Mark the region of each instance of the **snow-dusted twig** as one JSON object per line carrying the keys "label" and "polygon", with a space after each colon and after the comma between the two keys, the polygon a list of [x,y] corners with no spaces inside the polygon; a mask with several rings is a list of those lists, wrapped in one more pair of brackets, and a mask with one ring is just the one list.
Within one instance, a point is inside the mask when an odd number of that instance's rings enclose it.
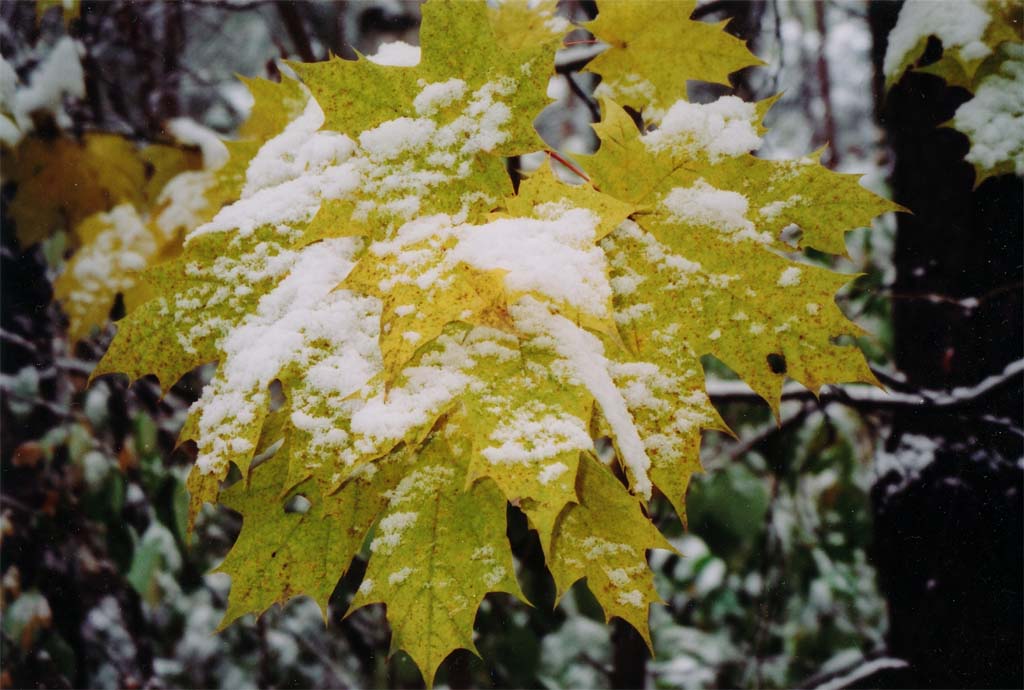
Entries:
{"label": "snow-dusted twig", "polygon": [[[857,409],[874,411],[912,407],[930,410],[950,410],[964,408],[1002,389],[1024,373],[1024,360],[1018,360],[1008,365],[1001,373],[989,377],[971,387],[959,387],[949,391],[920,390],[916,392],[882,390],[864,385],[824,386],[817,398],[822,404],[834,402]],[[756,402],[761,398],[743,382],[713,380],[708,382],[707,392],[716,403],[741,402]],[[811,391],[792,381],[783,387],[782,401],[814,400],[815,396]]]}
{"label": "snow-dusted twig", "polygon": [[816,682],[812,680],[803,686],[815,690],[842,690],[879,671],[889,669],[900,669],[908,667],[907,661],[891,657],[881,657],[873,659],[865,659],[857,663],[852,667],[845,668]]}
{"label": "snow-dusted twig", "polygon": [[564,48],[557,53],[555,61],[555,69],[557,73],[564,74],[580,71],[584,66],[599,54],[607,50],[607,44],[596,42],[584,42]]}

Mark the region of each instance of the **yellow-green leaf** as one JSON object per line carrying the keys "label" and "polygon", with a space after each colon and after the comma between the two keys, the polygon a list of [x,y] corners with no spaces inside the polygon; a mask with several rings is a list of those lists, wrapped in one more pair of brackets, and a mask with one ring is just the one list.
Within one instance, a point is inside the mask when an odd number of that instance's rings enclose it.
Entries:
{"label": "yellow-green leaf", "polygon": [[[321,495],[315,483],[310,482],[290,491],[286,484],[288,450],[287,446],[253,470],[252,483],[238,482],[223,492],[220,503],[242,514],[243,528],[235,544],[217,570],[229,574],[232,580],[227,609],[219,628],[224,628],[240,616],[250,612],[261,613],[275,603],[282,604],[293,597],[303,595],[312,597],[320,607],[326,620],[328,601],[337,583],[361,548],[365,537],[381,510],[388,502],[387,493],[395,487],[408,465],[408,454],[399,454],[382,460],[346,484],[342,490],[332,495]],[[285,507],[290,504],[300,509],[288,512]]]}
{"label": "yellow-green leaf", "polygon": [[473,641],[473,624],[479,604],[488,592],[502,592],[523,598],[516,579],[505,523],[505,498],[493,483],[485,480],[466,486],[468,450],[463,443],[437,435],[426,443],[408,474],[390,494],[388,505],[374,531],[369,566],[351,609],[374,603],[385,603],[392,630],[392,651],[405,650],[420,668],[429,687],[439,664],[455,649],[462,648],[477,652]]}
{"label": "yellow-green leaf", "polygon": [[578,580],[585,577],[587,586],[604,609],[606,620],[619,617],[631,624],[651,646],[648,622],[649,604],[662,601],[654,588],[653,576],[646,559],[647,550],[658,548],[672,550],[671,546],[643,513],[639,500],[627,492],[606,467],[586,456],[580,462],[577,486],[580,502],[567,510],[556,534],[548,563],[560,597]]}
{"label": "yellow-green leaf", "polygon": [[585,25],[597,38],[609,45],[609,49],[593,60],[587,68],[601,75],[602,80],[598,93],[644,113],[648,120],[658,120],[676,100],[687,99],[687,80],[699,80],[729,85],[729,75],[746,67],[764,64],[747,49],[744,42],[724,32],[725,21],[715,24],[693,21],[690,17],[697,4],[695,0],[631,0],[627,2],[608,2],[600,4],[597,18]]}

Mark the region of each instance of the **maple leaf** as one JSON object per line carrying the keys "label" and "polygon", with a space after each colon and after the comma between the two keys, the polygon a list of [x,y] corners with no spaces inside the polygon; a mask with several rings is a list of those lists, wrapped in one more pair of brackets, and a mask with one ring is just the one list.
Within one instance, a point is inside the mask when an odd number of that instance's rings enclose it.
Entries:
{"label": "maple leaf", "polygon": [[[792,249],[777,239],[777,230],[796,221],[804,231],[801,243],[825,251],[841,250],[844,231],[869,222],[875,215],[900,208],[861,188],[853,176],[832,173],[811,159],[800,161],[767,161],[748,155],[758,139],[750,119],[757,110],[733,98],[708,105],[675,104],[688,112],[697,109],[726,123],[696,150],[697,137],[708,133],[706,129],[674,129],[671,111],[660,129],[644,136],[616,104],[605,102],[606,119],[595,127],[603,141],[599,153],[582,159],[597,185],[607,193],[649,208],[636,225],[626,224],[606,240],[616,294],[617,319],[625,341],[641,354],[658,346],[657,333],[672,325],[690,344],[695,355],[714,354],[730,366],[776,409],[785,374],[816,390],[825,381],[874,381],[858,349],[833,345],[829,339],[844,333],[860,333],[834,305],[833,294],[850,278],[779,256],[778,250]],[[624,169],[638,171],[636,175],[622,175]]]}
{"label": "maple leaf", "polygon": [[[909,0],[901,9],[897,23],[890,34],[883,67],[886,78],[886,87],[890,88],[910,68],[944,78],[951,86],[959,86],[972,91],[976,90],[976,76],[983,63],[1005,42],[1021,42],[1020,28],[1024,21],[1024,9],[1017,3],[988,0],[941,4],[920,0]],[[924,54],[929,40],[933,36],[941,40],[943,51],[940,59],[925,66],[914,67]]]}
{"label": "maple leaf", "polygon": [[[218,263],[216,258],[227,251],[221,237],[213,236],[198,240],[189,258],[176,256],[181,237],[211,219],[223,206],[238,199],[244,190],[245,172],[263,143],[279,134],[304,107],[308,99],[297,82],[286,79],[280,83],[242,79],[254,98],[252,112],[240,129],[240,139],[225,143],[229,153],[228,161],[213,171],[180,174],[167,183],[165,193],[153,204],[153,230],[163,239],[161,259],[171,259],[142,276],[139,265],[130,286],[136,289],[127,299],[128,315],[119,322],[119,336],[112,343],[91,376],[114,372],[127,373],[132,380],[151,374],[156,375],[165,391],[169,389],[180,377],[200,364],[216,359],[215,339],[223,330],[217,327],[233,324],[262,293],[246,301],[249,293],[233,284],[241,264],[226,257]],[[232,245],[241,258],[256,252],[265,267],[280,253],[280,246],[259,245],[264,235],[257,235],[251,243],[237,241]],[[188,319],[188,313],[202,306],[213,307],[226,301],[217,315],[227,321],[210,323],[204,319]],[[167,158],[168,153],[150,146],[144,153],[151,160]],[[204,273],[199,267],[206,262],[214,262],[218,271]],[[188,304],[193,309],[173,309],[180,304]],[[73,282],[73,266],[67,272]]]}
{"label": "maple leaf", "polygon": [[609,2],[601,5],[596,19],[586,24],[586,28],[611,47],[591,62],[586,69],[601,74],[602,80],[596,93],[641,111],[648,120],[658,120],[671,104],[687,97],[687,80],[696,80],[727,84],[730,74],[746,67],[765,64],[749,52],[744,42],[722,31],[727,21],[711,24],[689,19],[697,4],[695,0],[632,0],[628,2]]}
{"label": "maple leaf", "polygon": [[546,45],[559,40],[572,28],[570,22],[557,14],[557,0],[502,0],[489,8],[490,19],[496,39],[499,43],[513,50]]}
{"label": "maple leaf", "polygon": [[87,217],[99,211],[107,211],[124,201],[140,208],[144,202],[146,168],[133,143],[118,135],[93,133],[84,135],[80,141],[67,137],[45,139],[35,136],[25,137],[13,151],[4,150],[4,179],[16,184],[15,195],[8,207],[21,247],[27,247],[48,237],[57,229],[76,226]]}
{"label": "maple leaf", "polygon": [[[453,92],[480,93],[490,99],[495,94],[511,96],[501,114],[511,119],[505,128],[506,136],[489,150],[493,155],[504,156],[545,148],[531,123],[547,104],[546,86],[555,66],[553,60],[559,34],[554,31],[541,40],[534,36],[516,45],[507,40],[508,31],[503,27],[502,40],[498,40],[491,20],[502,18],[506,12],[489,10],[486,3],[442,0],[423,5],[420,35],[422,58],[416,67],[394,67],[379,65],[367,58],[351,61],[335,58],[323,63],[292,65],[327,113],[324,127],[353,136],[372,130],[387,121],[421,116],[426,112],[445,110]],[[424,85],[432,85],[434,89],[424,90]]]}
{"label": "maple leaf", "polygon": [[69,319],[68,336],[74,343],[87,336],[92,329],[105,323],[116,297],[135,286],[134,275],[162,249],[160,239],[146,224],[133,205],[126,203],[116,207],[108,213],[100,212],[85,219],[76,227],[76,233],[83,246],[68,262],[64,271],[54,284],[54,298],[62,302]]}
{"label": "maple leaf", "polygon": [[204,217],[202,193],[214,181],[208,172],[189,170],[199,163],[192,153],[172,147],[150,146],[141,152],[152,173],[145,189],[146,212],[141,212],[129,203],[124,203],[107,212],[93,214],[74,227],[73,235],[80,247],[67,263],[54,285],[54,298],[60,302],[69,319],[68,335],[73,343],[85,337],[94,329],[105,325],[117,296],[122,294],[126,311],[130,312],[152,296],[140,282],[141,273],[147,266],[172,258],[180,248],[183,232],[191,229]]}
{"label": "maple leaf", "polygon": [[[1020,95],[1024,86],[1024,43],[1020,29],[1024,22],[1024,7],[1020,3],[986,0],[958,3],[936,3],[909,0],[901,9],[896,25],[890,33],[883,67],[886,78],[886,87],[891,88],[909,69],[943,78],[948,85],[963,88],[975,95],[959,107],[951,121],[945,124],[961,131],[970,139],[971,147],[965,158],[975,168],[975,188],[989,177],[1005,174],[1024,175],[1024,140],[1018,134],[1024,121],[1021,114],[1024,103]],[[936,37],[942,44],[942,57],[926,65],[916,66],[923,57],[929,41]]]}
{"label": "maple leaf", "polygon": [[[513,191],[502,158],[538,147],[532,119],[543,105],[557,39],[566,26],[540,7],[433,2],[424,8],[422,61],[398,68],[363,59],[295,66],[314,97],[305,100],[290,84],[271,91],[296,111],[278,122],[279,133],[241,142],[217,187],[240,197],[189,234],[181,254],[147,273],[153,297],[126,318],[99,370],[158,375],[164,388],[198,363],[219,360],[216,373],[191,411],[180,439],[196,440],[198,455],[188,482],[193,517],[204,502],[221,502],[243,513],[243,532],[223,568],[236,580],[226,621],[306,592],[322,605],[370,528],[373,534],[367,575],[352,606],[384,602],[393,628],[393,649],[408,650],[429,683],[442,660],[456,647],[471,649],[475,609],[491,590],[520,595],[504,530],[507,503],[519,507],[537,532],[560,593],[584,577],[608,615],[626,619],[647,638],[647,608],[657,598],[645,553],[669,545],[642,511],[657,486],[683,516],[686,485],[699,466],[700,431],[725,427],[704,391],[700,355],[715,353],[776,406],[785,373],[815,388],[827,380],[871,380],[860,352],[831,342],[837,335],[856,332],[831,301],[845,277],[788,257],[795,249],[776,237],[783,227],[798,222],[803,245],[842,253],[843,231],[894,207],[813,161],[773,162],[753,158],[769,101],[749,105],[731,97],[703,107],[678,100],[679,79],[664,85],[664,119],[654,132],[640,132],[621,108],[607,101],[599,153],[585,159],[594,184],[566,186],[545,166]],[[688,68],[720,80],[742,59],[707,34],[716,26],[686,29],[726,57]],[[605,7],[604,24],[619,15],[623,37],[649,26],[657,5]],[[624,482],[595,460],[594,437],[610,437]],[[270,386],[277,381],[287,403],[273,411]],[[610,41],[608,56],[645,45]],[[242,480],[219,492],[233,465]],[[281,446],[269,460],[252,464],[276,442]],[[509,28],[520,20],[529,28],[522,36]],[[306,510],[285,509],[300,495]]]}
{"label": "maple leaf", "polygon": [[802,244],[844,254],[843,231],[869,222],[875,215],[899,208],[858,186],[855,176],[834,174],[810,159],[795,162],[760,160],[747,153],[759,143],[754,119],[763,114],[757,106],[726,98],[713,105],[674,104],[659,130],[643,135],[620,106],[605,100],[603,121],[595,127],[603,145],[596,155],[580,158],[602,191],[645,208],[634,223],[626,222],[601,243],[611,264],[616,320],[631,356],[618,355],[616,373],[647,444],[653,482],[664,491],[682,517],[686,487],[693,472],[698,471],[699,430],[725,427],[704,394],[699,356],[711,353],[731,367],[777,411],[783,381],[788,375],[816,391],[825,381],[875,382],[858,348],[833,344],[835,336],[861,333],[834,304],[833,295],[850,278],[779,255],[790,248],[776,238],[782,227],[795,222],[803,229]]}
{"label": "maple leaf", "polygon": [[[242,79],[254,96],[253,112],[240,129],[240,140],[226,144],[231,154],[227,164],[201,172],[198,152],[177,146],[149,145],[137,150],[131,142],[115,135],[87,134],[80,145],[64,136],[48,143],[30,137],[14,152],[16,166],[11,176],[18,186],[12,210],[21,243],[30,245],[66,223],[71,232],[71,245],[79,248],[55,284],[55,298],[61,301],[70,321],[68,334],[73,342],[85,337],[96,327],[103,326],[118,294],[124,295],[127,312],[156,295],[140,281],[141,272],[150,265],[177,255],[184,234],[210,219],[221,206],[239,197],[246,169],[261,144],[281,131],[303,106],[308,98],[294,79],[279,83]],[[76,193],[53,197],[49,188],[53,184],[69,185]],[[107,214],[108,205],[121,203]],[[32,162],[41,157],[41,166]]]}
{"label": "maple leaf", "polygon": [[652,573],[646,559],[646,551],[654,548],[675,550],[643,513],[639,500],[621,490],[621,485],[609,470],[590,458],[584,457],[580,464],[578,479],[579,503],[567,509],[561,521],[548,564],[555,581],[559,598],[578,580],[585,577],[589,588],[603,608],[607,621],[616,616],[630,623],[642,636],[652,650],[647,621],[649,604],[661,601],[654,587]]}
{"label": "maple leaf", "polygon": [[[388,502],[387,493],[395,487],[408,468],[408,454],[397,454],[371,466],[370,470],[352,478],[342,490],[332,495],[321,494],[314,482],[292,488],[287,485],[289,448],[285,447],[253,471],[251,483],[238,482],[222,493],[220,502],[243,516],[243,527],[232,549],[216,571],[230,574],[232,582],[227,608],[219,627],[223,629],[239,617],[251,611],[262,611],[277,603],[283,603],[298,594],[309,595],[319,604],[326,620],[328,598],[362,545],[380,511]],[[289,501],[301,496],[308,505],[304,512],[286,512],[281,496],[284,491]]]}
{"label": "maple leaf", "polygon": [[388,505],[374,532],[366,574],[351,606],[351,610],[373,603],[385,603],[392,630],[392,650],[405,649],[420,668],[429,687],[436,668],[454,649],[463,648],[476,652],[473,642],[473,623],[480,602],[488,592],[501,592],[524,598],[517,583],[505,524],[506,498],[487,480],[469,484],[466,480],[468,450],[454,438],[436,434],[423,445],[411,470],[390,494]]}

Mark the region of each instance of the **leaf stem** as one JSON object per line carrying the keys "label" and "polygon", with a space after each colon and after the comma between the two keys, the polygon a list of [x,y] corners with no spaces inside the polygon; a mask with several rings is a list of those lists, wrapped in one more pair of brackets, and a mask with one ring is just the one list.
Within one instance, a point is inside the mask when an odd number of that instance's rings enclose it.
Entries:
{"label": "leaf stem", "polygon": [[592,184],[591,179],[580,169],[570,161],[557,152],[549,149],[545,151],[548,156],[560,163],[585,181]]}

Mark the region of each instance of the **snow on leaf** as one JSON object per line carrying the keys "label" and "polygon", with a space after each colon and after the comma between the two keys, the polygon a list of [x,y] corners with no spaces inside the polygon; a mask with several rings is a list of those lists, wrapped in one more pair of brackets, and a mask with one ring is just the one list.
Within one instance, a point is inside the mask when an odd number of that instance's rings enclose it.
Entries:
{"label": "snow on leaf", "polygon": [[653,575],[647,563],[646,551],[655,548],[674,550],[643,513],[639,500],[622,491],[622,487],[609,470],[586,455],[580,461],[577,487],[580,503],[570,507],[562,518],[554,539],[548,563],[560,598],[579,578],[586,578],[588,587],[603,608],[607,621],[616,616],[630,623],[651,646],[647,621],[649,604],[660,600],[653,583]]}
{"label": "snow on leaf", "polygon": [[465,419],[457,421],[460,431],[472,439],[472,456],[469,467],[469,481],[484,477],[492,478],[509,500],[519,505],[539,534],[543,548],[547,551],[559,516],[567,504],[576,502],[575,481],[580,452],[594,449],[588,428],[594,399],[572,374],[569,363],[535,339],[519,343],[513,341],[496,344],[486,353],[481,353],[472,372],[476,375],[463,399]]}
{"label": "snow on leaf", "polygon": [[374,531],[370,547],[371,554],[364,581],[351,604],[351,610],[373,603],[385,603],[392,630],[392,652],[403,648],[419,666],[429,687],[439,664],[457,647],[474,651],[473,624],[479,604],[488,592],[502,592],[523,598],[516,579],[505,523],[506,500],[494,484],[485,480],[466,486],[468,451],[466,444],[436,434],[426,442],[405,478],[389,494],[389,502]]}
{"label": "snow on leaf", "polygon": [[[887,88],[891,88],[910,69],[937,76],[951,85],[973,92],[973,97],[959,107],[952,121],[945,124],[960,130],[970,139],[971,147],[965,159],[975,167],[975,187],[990,177],[1005,174],[1024,175],[1024,142],[1020,136],[1021,128],[1023,63],[1021,56],[1024,44],[1020,28],[1024,23],[1024,7],[1020,3],[997,0],[965,0],[961,2],[908,0],[901,9],[896,25],[890,33],[884,63]],[[918,66],[932,37],[941,41],[942,53],[938,60]]]}
{"label": "snow on leaf", "polygon": [[69,261],[64,272],[54,284],[54,298],[62,302],[69,317],[68,337],[75,342],[88,335],[93,327],[104,325],[117,295],[134,287],[137,274],[157,255],[163,244],[163,238],[141,218],[133,205],[126,203],[113,208],[109,213],[101,212],[87,218],[76,229],[83,246]]}
{"label": "snow on leaf", "polygon": [[[295,66],[306,86],[249,84],[257,99],[256,125],[236,143],[205,197],[219,210],[189,233],[180,255],[147,271],[151,299],[126,317],[99,371],[157,375],[165,389],[196,364],[218,360],[218,370],[190,413],[180,438],[197,441],[198,458],[189,480],[192,512],[219,499],[243,512],[243,534],[224,567],[236,581],[228,619],[305,592],[323,602],[369,524],[374,523],[369,570],[352,605],[386,604],[395,647],[407,650],[430,682],[438,665],[455,647],[471,648],[476,607],[490,590],[519,594],[504,528],[507,503],[517,506],[536,530],[560,592],[584,576],[608,615],[622,617],[647,636],[647,605],[656,599],[645,550],[668,547],[642,508],[659,488],[683,516],[686,486],[699,465],[700,430],[725,428],[704,390],[700,356],[714,353],[775,406],[786,374],[816,389],[825,381],[872,380],[859,350],[833,344],[834,336],[858,332],[833,303],[834,293],[848,278],[783,255],[794,249],[777,238],[784,226],[800,224],[804,245],[842,254],[843,232],[895,207],[808,159],[791,162],[754,159],[771,99],[751,105],[731,96],[703,106],[680,100],[687,77],[719,81],[754,59],[713,25],[689,22],[692,4],[606,4],[593,28],[609,43],[602,75],[613,84],[617,54],[647,69],[659,86],[636,105],[661,108],[659,129],[642,133],[621,107],[606,101],[598,154],[583,158],[592,183],[567,186],[545,166],[513,189],[503,158],[542,147],[531,124],[542,106],[563,26],[552,5],[431,2],[424,6],[421,48],[392,46],[373,58]],[[597,436],[611,437],[625,482],[593,459]],[[310,502],[307,512],[285,512],[281,499],[300,494]],[[694,41],[664,44],[664,32],[681,26]],[[270,390],[277,381],[287,403],[273,411]],[[233,465],[243,480],[218,495]],[[278,444],[281,449],[265,465],[252,463]]]}
{"label": "snow on leaf", "polygon": [[[275,603],[283,603],[297,595],[311,596],[326,615],[328,599],[353,558],[359,551],[367,534],[408,465],[408,455],[400,453],[379,462],[376,474],[356,477],[334,495],[322,495],[312,481],[289,491],[286,481],[289,450],[285,447],[253,471],[250,485],[240,481],[224,491],[221,497],[222,504],[240,513],[243,518],[242,532],[217,571],[231,575],[232,582],[227,609],[220,625],[221,629],[248,612],[262,612]],[[306,512],[285,512],[286,503],[296,496],[304,496],[310,504]]]}
{"label": "snow on leaf", "polygon": [[[766,161],[736,150],[718,159],[676,154],[661,132],[652,151],[650,136],[640,133],[620,107],[605,101],[606,120],[595,127],[602,137],[602,148],[583,162],[604,192],[650,209],[634,223],[626,223],[604,241],[616,294],[616,317],[625,342],[641,355],[657,346],[655,332],[672,326],[697,357],[712,353],[730,366],[776,409],[782,384],[787,375],[816,390],[826,381],[874,381],[858,349],[831,344],[832,337],[860,332],[835,306],[833,295],[850,278],[784,258],[774,250],[787,249],[775,236],[786,223],[797,221],[805,232],[803,244],[827,251],[841,249],[843,233],[896,206],[869,193],[850,178],[824,169],[813,158],[799,161]],[[701,127],[698,131],[711,148],[720,132]],[[679,127],[679,135],[689,144],[694,131]],[[682,362],[680,372],[692,368],[692,362]],[[623,169],[635,170],[636,175],[623,175]],[[744,111],[737,103],[729,108]]]}
{"label": "snow on leaf", "polygon": [[[476,92],[489,84],[503,84],[501,96],[506,99],[488,107],[492,120],[505,111],[510,118],[506,137],[486,149],[497,155],[514,155],[524,150],[536,150],[544,148],[531,123],[548,103],[545,86],[554,69],[554,52],[557,48],[557,34],[544,41],[529,41],[520,48],[496,39],[486,3],[442,0],[424,5],[420,36],[423,49],[421,62],[413,67],[395,67],[380,65],[366,58],[350,61],[335,58],[323,63],[292,65],[327,113],[324,127],[353,136],[375,129],[385,122],[422,115],[425,108],[421,95],[425,86],[436,86],[458,77],[466,93]],[[446,100],[434,101],[439,109],[445,110]]]}
{"label": "snow on leaf", "polygon": [[889,34],[883,68],[888,88],[897,82],[908,68],[912,68],[924,55],[929,38],[933,36],[942,42],[943,54],[939,60],[917,70],[942,77],[952,85],[974,90],[976,73],[989,56],[1004,42],[1020,42],[1021,4],[997,0],[909,0],[902,7],[896,24]]}
{"label": "snow on leaf", "polygon": [[1007,43],[1000,48],[992,71],[983,75],[978,82],[974,97],[959,107],[951,124],[970,138],[971,148],[965,157],[975,168],[975,187],[989,177],[1005,174],[1024,176],[1024,43]]}

